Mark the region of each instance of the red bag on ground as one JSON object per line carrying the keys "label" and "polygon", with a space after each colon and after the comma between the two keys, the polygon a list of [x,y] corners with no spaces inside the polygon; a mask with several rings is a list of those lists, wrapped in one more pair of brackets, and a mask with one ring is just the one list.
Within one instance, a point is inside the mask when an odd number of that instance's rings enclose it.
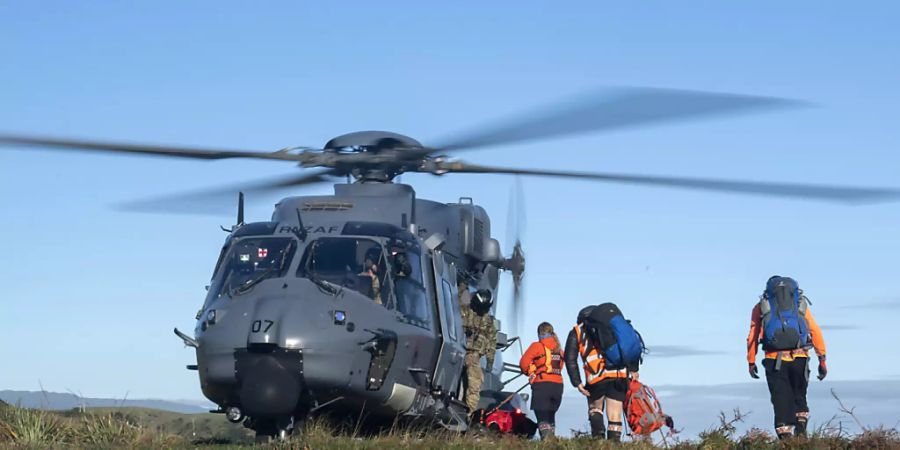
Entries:
{"label": "red bag on ground", "polygon": [[497,410],[492,412],[485,417],[484,424],[490,430],[501,433],[510,433],[513,428],[513,414],[508,411]]}
{"label": "red bag on ground", "polygon": [[532,421],[519,409],[509,410],[499,410],[499,409],[488,413],[482,420],[482,424],[487,428],[492,431],[504,434],[510,433],[530,437],[533,435],[537,428],[536,424]]}
{"label": "red bag on ground", "polygon": [[673,423],[672,418],[664,414],[662,410],[658,399],[653,389],[645,385],[634,379],[632,379],[629,384],[629,388],[624,405],[626,419],[633,434],[642,435],[648,435],[666,425],[673,429]]}

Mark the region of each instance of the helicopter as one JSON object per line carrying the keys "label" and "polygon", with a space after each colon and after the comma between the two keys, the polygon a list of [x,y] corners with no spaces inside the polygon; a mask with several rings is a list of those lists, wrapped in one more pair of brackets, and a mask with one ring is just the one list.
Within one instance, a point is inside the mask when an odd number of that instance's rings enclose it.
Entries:
{"label": "helicopter", "polygon": [[[476,293],[492,300],[490,313],[496,317],[501,272],[509,272],[514,280],[511,301],[513,333],[521,310],[525,255],[521,239],[504,252],[495,236],[490,215],[469,196],[447,203],[417,197],[414,187],[396,181],[405,172],[442,176],[458,173],[553,177],[852,203],[897,199],[900,190],[740,181],[487,166],[469,163],[447,155],[459,152],[590,132],[605,132],[671,122],[793,107],[798,103],[778,98],[656,88],[620,88],[585,94],[577,100],[498,123],[430,147],[399,133],[380,131],[355,132],[332,138],[322,148],[292,147],[270,152],[226,149],[207,149],[0,134],[0,145],[139,154],[211,160],[242,158],[294,163],[304,171],[295,176],[135,203],[141,208],[166,210],[180,203],[199,208],[237,195],[237,218],[220,249],[192,336],[175,328],[178,338],[195,351],[196,363],[186,368],[197,371],[202,392],[232,423],[242,423],[263,439],[286,438],[316,414],[360,416],[374,423],[404,419],[429,421],[450,430],[465,431],[469,426],[464,402],[466,335],[462,324],[460,299]],[[479,408],[490,408],[512,394],[504,389],[520,373],[517,365],[503,362],[503,353],[519,340],[498,325],[495,365],[487,367],[482,359],[485,376]],[[244,215],[244,193],[287,189],[335,181],[333,195],[288,195],[277,202],[269,220],[246,222]],[[524,407],[525,398],[516,395],[513,408]],[[503,381],[504,371],[516,376]]]}

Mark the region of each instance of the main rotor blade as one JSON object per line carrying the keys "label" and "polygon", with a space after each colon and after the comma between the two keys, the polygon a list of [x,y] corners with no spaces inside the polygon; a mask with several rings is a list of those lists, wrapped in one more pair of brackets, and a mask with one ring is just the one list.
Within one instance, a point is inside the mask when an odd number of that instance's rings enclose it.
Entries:
{"label": "main rotor blade", "polygon": [[856,204],[895,200],[900,198],[900,190],[883,188],[871,188],[762,182],[720,180],[716,179],[671,177],[565,171],[541,170],[494,167],[469,164],[461,162],[451,162],[442,167],[449,173],[490,173],[586,179],[587,180],[624,183],[689,189],[807,199]]}
{"label": "main rotor blade", "polygon": [[703,118],[718,117],[748,112],[802,106],[802,102],[780,98],[658,88],[623,87],[590,92],[580,95],[575,100],[541,108],[529,115],[525,115],[466,134],[437,146],[438,151],[451,151],[514,143],[593,132],[608,131]]}
{"label": "main rotor blade", "polygon": [[272,152],[268,153],[238,150],[190,148],[115,142],[104,142],[34,136],[12,135],[0,135],[0,145],[11,146],[22,146],[104,152],[148,154],[152,155],[211,160],[233,158],[250,158],[276,160],[297,161],[297,155],[284,152]]}
{"label": "main rotor blade", "polygon": [[329,177],[335,175],[330,171],[318,171],[258,182],[184,193],[178,193],[145,200],[140,200],[117,205],[118,209],[136,212],[154,212],[213,215],[232,214],[235,206],[235,199],[238,192],[243,192],[248,195],[248,200],[286,188],[310,185],[329,181]]}

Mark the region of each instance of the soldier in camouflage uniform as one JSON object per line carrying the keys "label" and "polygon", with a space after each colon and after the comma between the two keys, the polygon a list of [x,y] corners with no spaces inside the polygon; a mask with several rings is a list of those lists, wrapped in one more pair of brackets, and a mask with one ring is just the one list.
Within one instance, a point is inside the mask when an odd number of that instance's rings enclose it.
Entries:
{"label": "soldier in camouflage uniform", "polygon": [[[466,344],[467,352],[465,358],[466,375],[468,381],[465,400],[471,414],[477,409],[483,378],[483,374],[480,362],[482,355],[486,358],[488,371],[493,366],[496,347],[496,338],[497,332],[493,318],[490,313],[491,301],[491,295],[489,291],[480,291],[472,295],[467,305],[461,304],[461,313],[465,332],[467,339]],[[465,283],[460,283],[460,296],[468,295]]]}

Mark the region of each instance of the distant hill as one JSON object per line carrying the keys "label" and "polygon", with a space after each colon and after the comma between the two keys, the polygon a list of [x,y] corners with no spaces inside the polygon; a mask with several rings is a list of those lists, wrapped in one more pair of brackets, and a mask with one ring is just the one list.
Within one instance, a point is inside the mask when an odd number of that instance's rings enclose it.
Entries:
{"label": "distant hill", "polygon": [[150,399],[115,399],[93,398],[88,397],[82,398],[70,393],[42,392],[1,390],[0,395],[0,401],[13,405],[17,405],[28,408],[36,408],[52,410],[67,410],[80,407],[114,407],[147,408],[189,414],[206,413],[212,405],[205,407],[201,401],[173,401]]}

